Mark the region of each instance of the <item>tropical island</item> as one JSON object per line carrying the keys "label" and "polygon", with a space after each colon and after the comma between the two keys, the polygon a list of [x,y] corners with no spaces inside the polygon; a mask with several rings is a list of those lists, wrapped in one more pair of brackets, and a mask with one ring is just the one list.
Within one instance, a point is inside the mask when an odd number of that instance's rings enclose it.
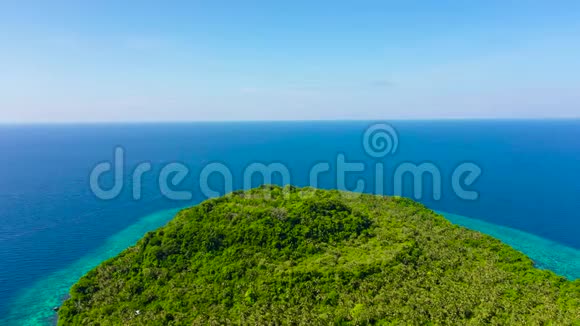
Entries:
{"label": "tropical island", "polygon": [[71,288],[70,295],[58,312],[58,325],[134,325],[289,324],[470,325],[488,324],[505,325],[580,325],[580,280],[570,281],[549,271],[537,269],[529,258],[492,237],[454,225],[438,214],[409,199],[294,187],[263,186],[249,191],[238,191],[223,197],[212,199],[182,211],[164,227],[149,233],[135,245],[89,272]]}

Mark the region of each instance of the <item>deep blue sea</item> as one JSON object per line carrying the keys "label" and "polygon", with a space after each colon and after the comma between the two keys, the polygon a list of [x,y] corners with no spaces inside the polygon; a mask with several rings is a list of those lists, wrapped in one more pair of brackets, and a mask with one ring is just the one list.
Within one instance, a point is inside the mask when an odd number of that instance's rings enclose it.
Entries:
{"label": "deep blue sea", "polygon": [[[55,315],[51,308],[59,305],[71,284],[95,265],[131,245],[145,233],[166,223],[179,208],[195,204],[206,198],[200,185],[200,173],[209,163],[218,163],[230,170],[233,190],[243,187],[246,168],[253,163],[278,163],[288,168],[290,181],[276,174],[271,183],[290,183],[300,186],[309,185],[312,165],[327,162],[329,171],[319,174],[318,186],[324,188],[340,188],[338,156],[343,157],[347,162],[364,164],[363,171],[347,173],[344,179],[346,188],[355,189],[360,180],[364,183],[364,192],[377,192],[377,180],[383,180],[384,194],[394,194],[395,170],[403,164],[427,163],[440,173],[440,183],[431,175],[424,175],[421,202],[443,214],[453,222],[495,236],[529,255],[540,268],[546,268],[571,279],[580,278],[580,120],[510,121],[506,120],[458,121],[388,121],[395,132],[391,137],[391,150],[384,154],[365,150],[365,131],[376,122],[276,122],[74,125],[0,125],[0,325],[36,325],[53,323]],[[116,147],[124,151],[122,190],[118,196],[109,200],[99,199],[90,189],[90,173],[100,162],[112,162]],[[169,188],[193,193],[189,201],[167,199],[159,185],[161,170],[170,163],[179,163],[188,168],[188,177]],[[455,168],[467,162],[478,167],[482,173],[468,186],[464,176],[459,178],[465,189],[479,193],[476,200],[459,198],[453,186]],[[151,163],[152,170],[143,174],[140,200],[134,200],[132,169],[144,162]],[[221,175],[214,173],[208,179],[209,187],[223,193],[227,188]],[[402,195],[414,197],[414,181],[409,173],[402,180]],[[102,176],[100,185],[104,188],[114,185],[113,172]],[[255,187],[264,181],[255,176],[249,179]],[[378,163],[382,167],[381,174],[376,171]],[[387,145],[377,140],[376,146]],[[433,198],[439,191],[441,198]]]}

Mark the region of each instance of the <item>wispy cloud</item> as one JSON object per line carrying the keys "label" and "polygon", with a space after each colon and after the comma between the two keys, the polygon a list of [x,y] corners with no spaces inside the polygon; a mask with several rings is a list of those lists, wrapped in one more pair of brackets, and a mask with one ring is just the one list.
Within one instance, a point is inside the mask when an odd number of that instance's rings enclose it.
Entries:
{"label": "wispy cloud", "polygon": [[380,80],[374,80],[369,83],[370,88],[371,87],[380,88],[386,88],[395,86],[395,84],[393,81],[382,79],[378,79]]}

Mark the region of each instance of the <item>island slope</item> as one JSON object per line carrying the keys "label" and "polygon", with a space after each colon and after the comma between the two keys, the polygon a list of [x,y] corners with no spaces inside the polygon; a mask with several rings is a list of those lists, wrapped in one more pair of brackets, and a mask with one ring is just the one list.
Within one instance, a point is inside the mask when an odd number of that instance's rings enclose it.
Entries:
{"label": "island slope", "polygon": [[168,225],[148,234],[135,245],[91,271],[74,285],[59,312],[59,325],[163,325],[250,324],[361,324],[406,325],[410,324],[465,325],[494,324],[503,325],[530,324],[577,325],[580,318],[580,281],[569,281],[550,272],[534,268],[532,261],[521,253],[491,237],[453,225],[440,215],[409,199],[290,187],[265,186],[244,192],[239,191],[224,197],[209,200],[179,213]]}

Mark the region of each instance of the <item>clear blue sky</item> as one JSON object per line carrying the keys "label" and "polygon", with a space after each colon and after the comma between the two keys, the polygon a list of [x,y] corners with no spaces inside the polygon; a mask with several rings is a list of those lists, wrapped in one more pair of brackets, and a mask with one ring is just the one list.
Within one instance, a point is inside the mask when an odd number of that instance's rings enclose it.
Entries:
{"label": "clear blue sky", "polygon": [[0,6],[0,122],[146,121],[227,120],[505,118],[580,117],[580,1],[372,1],[132,1],[24,1],[4,1]]}

